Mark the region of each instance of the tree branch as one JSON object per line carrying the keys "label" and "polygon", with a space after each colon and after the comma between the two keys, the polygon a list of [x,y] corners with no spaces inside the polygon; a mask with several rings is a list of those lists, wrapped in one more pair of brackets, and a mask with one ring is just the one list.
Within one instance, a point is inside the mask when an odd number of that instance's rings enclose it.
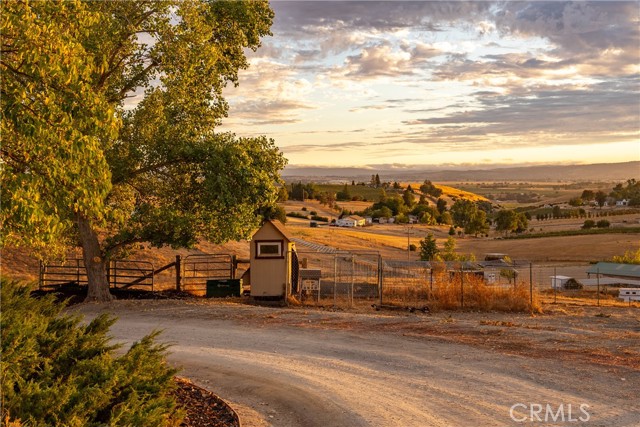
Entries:
{"label": "tree branch", "polygon": [[140,81],[143,77],[146,74],[153,68],[160,64],[157,60],[152,60],[150,64],[137,74],[126,84],[123,87],[117,94],[109,98],[107,102],[118,102],[123,99],[127,92],[134,89],[136,86],[138,81]]}
{"label": "tree branch", "polygon": [[149,165],[136,170],[130,172],[120,177],[115,177],[112,181],[112,185],[124,183],[126,180],[149,172],[153,172],[161,168],[181,163],[194,163],[191,161],[187,161],[183,158],[177,158],[175,159],[169,160],[155,164]]}
{"label": "tree branch", "polygon": [[145,242],[146,240],[142,238],[133,238],[131,239],[125,240],[112,245],[106,246],[102,251],[104,258],[111,258],[112,255],[120,249],[128,245]]}

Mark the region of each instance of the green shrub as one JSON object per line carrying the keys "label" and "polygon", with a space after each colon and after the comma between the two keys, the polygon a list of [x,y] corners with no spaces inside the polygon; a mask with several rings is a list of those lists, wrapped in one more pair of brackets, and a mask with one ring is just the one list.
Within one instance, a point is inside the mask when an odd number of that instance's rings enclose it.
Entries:
{"label": "green shrub", "polygon": [[594,220],[585,220],[582,227],[584,229],[589,229],[593,228],[596,224]]}
{"label": "green shrub", "polygon": [[0,364],[2,397],[2,421],[10,425],[38,426],[178,426],[183,414],[177,409],[173,394],[175,369],[168,366],[165,360],[167,347],[153,341],[159,332],[154,332],[133,345],[123,356],[115,357],[114,352],[119,346],[109,345],[108,331],[116,319],[105,314],[99,316],[86,325],[81,322],[81,316],[62,314],[63,306],[48,297],[39,299],[31,297],[29,287],[14,281],[1,279],[2,311],[0,315],[2,360]]}
{"label": "green shrub", "polygon": [[607,228],[610,226],[610,222],[607,220],[599,220],[596,224],[597,228]]}
{"label": "green shrub", "polygon": [[308,219],[309,218],[308,215],[306,215],[296,212],[290,212],[286,214],[286,216],[291,217],[304,219]]}

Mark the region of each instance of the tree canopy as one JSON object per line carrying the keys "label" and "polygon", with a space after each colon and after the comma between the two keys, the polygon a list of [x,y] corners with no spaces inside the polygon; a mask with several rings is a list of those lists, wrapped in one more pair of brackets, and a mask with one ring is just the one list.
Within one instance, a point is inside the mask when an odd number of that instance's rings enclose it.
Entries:
{"label": "tree canopy", "polygon": [[268,35],[274,14],[266,1],[228,2],[186,0],[108,2],[78,1],[56,2],[4,2],[0,28],[3,41],[1,62],[2,102],[2,222],[6,243],[24,244],[41,249],[62,251],[68,242],[81,242],[90,283],[89,297],[109,299],[105,273],[105,261],[131,243],[147,241],[155,245],[192,246],[201,236],[215,242],[247,236],[257,223],[257,210],[276,201],[279,172],[287,162],[271,140],[265,137],[241,138],[215,130],[229,109],[221,91],[228,84],[238,84],[238,71],[249,66],[243,49],[258,49],[261,37]]}

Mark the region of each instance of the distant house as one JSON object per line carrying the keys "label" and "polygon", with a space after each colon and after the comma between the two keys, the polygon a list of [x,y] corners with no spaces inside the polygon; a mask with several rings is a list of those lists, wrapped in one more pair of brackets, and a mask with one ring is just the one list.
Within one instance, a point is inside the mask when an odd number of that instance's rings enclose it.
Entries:
{"label": "distant house", "polygon": [[391,223],[395,223],[396,218],[394,217],[392,217],[388,219],[388,223],[393,224]]}
{"label": "distant house", "polygon": [[418,217],[414,215],[408,215],[408,220],[409,224],[414,224],[418,223]]}
{"label": "distant house", "polygon": [[366,223],[366,219],[363,217],[356,215],[352,215],[348,218],[351,218],[355,220],[356,222],[356,226],[364,226]]}
{"label": "distant house", "polygon": [[343,227],[355,227],[364,226],[365,224],[365,218],[355,215],[350,216],[341,218],[336,221],[336,226]]}
{"label": "distant house", "polygon": [[380,224],[386,224],[388,222],[388,218],[382,217],[378,218],[377,217],[377,222]]}
{"label": "distant house", "polygon": [[371,217],[366,217],[364,218],[365,220],[365,225],[371,225],[373,222],[373,218]]}
{"label": "distant house", "polygon": [[629,201],[627,199],[624,199],[616,201],[616,207],[622,207],[627,206],[629,205]]}

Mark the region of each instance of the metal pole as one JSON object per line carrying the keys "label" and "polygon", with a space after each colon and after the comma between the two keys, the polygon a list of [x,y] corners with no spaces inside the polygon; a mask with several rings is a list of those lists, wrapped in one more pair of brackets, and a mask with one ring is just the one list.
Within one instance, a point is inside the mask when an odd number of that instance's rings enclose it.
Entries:
{"label": "metal pole", "polygon": [[430,291],[432,294],[433,290],[433,269],[431,265],[430,267]]}
{"label": "metal pole", "polygon": [[597,270],[597,305],[600,306],[600,290],[599,273],[599,267]]}
{"label": "metal pole", "polygon": [[463,281],[464,272],[462,264],[461,265],[461,276],[460,274],[461,280],[461,308],[464,308],[464,279]]}
{"label": "metal pole", "polygon": [[111,264],[112,260],[110,259],[109,259],[106,264],[106,271],[107,281],[110,287],[111,281]]}
{"label": "metal pole", "polygon": [[354,277],[355,269],[355,258],[353,254],[351,257],[352,258],[351,275],[350,296],[350,307],[353,307],[353,301],[354,285],[355,275]]}
{"label": "metal pole", "polygon": [[383,271],[382,256],[378,254],[378,273],[379,291],[379,295],[380,307],[383,303]]}
{"label": "metal pole", "polygon": [[39,289],[42,290],[44,279],[44,273],[45,275],[44,268],[44,264],[42,260],[39,260]]}
{"label": "metal pole", "polygon": [[530,308],[532,313],[533,311],[533,281],[532,276],[533,278],[532,271],[532,264],[530,261]]}
{"label": "metal pole", "polygon": [[554,295],[554,303],[557,303],[557,276],[556,267],[554,267],[554,277],[553,281]]}
{"label": "metal pole", "polygon": [[183,291],[182,290],[182,260],[181,255],[176,255],[176,262],[175,266],[176,270],[176,290],[179,292]]}
{"label": "metal pole", "polygon": [[334,304],[334,308],[338,307],[337,306],[337,259],[338,255],[336,253],[334,256],[334,279],[333,290]]}

